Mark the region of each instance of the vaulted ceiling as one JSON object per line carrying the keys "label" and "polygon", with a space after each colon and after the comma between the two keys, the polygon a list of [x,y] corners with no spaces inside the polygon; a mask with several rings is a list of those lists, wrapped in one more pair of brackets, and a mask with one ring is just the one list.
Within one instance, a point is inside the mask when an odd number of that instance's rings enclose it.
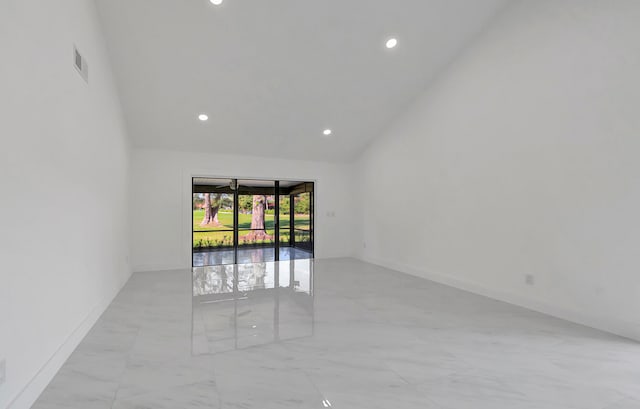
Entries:
{"label": "vaulted ceiling", "polygon": [[[137,146],[192,151],[240,154],[341,162],[353,159],[421,94],[438,73],[482,30],[505,4],[506,0],[226,0],[218,7],[207,0],[97,0],[119,88],[129,132]],[[399,40],[396,49],[387,49],[384,43],[393,36]],[[208,121],[197,120],[201,113],[208,114]],[[329,137],[322,134],[325,128],[333,131]]]}

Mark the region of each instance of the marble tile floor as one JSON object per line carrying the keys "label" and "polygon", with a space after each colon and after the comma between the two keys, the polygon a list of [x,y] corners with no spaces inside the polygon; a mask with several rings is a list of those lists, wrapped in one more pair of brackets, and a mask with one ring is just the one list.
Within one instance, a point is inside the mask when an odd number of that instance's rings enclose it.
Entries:
{"label": "marble tile floor", "polygon": [[[199,267],[213,265],[230,264],[234,264],[234,253],[233,249],[220,249],[210,251],[193,253],[193,266]],[[238,249],[238,264],[258,262],[273,262],[275,259],[275,249],[272,247],[264,247],[266,248]],[[280,260],[301,259],[307,259],[312,256],[311,252],[301,248],[283,247],[280,250]]]}
{"label": "marble tile floor", "polygon": [[218,267],[134,275],[33,406],[37,409],[113,409],[270,408],[457,409],[640,409],[640,344],[629,340],[352,259],[331,259]]}

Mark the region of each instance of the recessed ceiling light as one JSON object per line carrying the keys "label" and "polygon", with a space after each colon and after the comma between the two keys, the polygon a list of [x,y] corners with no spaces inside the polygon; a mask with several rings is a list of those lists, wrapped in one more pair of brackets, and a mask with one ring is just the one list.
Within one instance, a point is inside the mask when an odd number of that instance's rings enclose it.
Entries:
{"label": "recessed ceiling light", "polygon": [[398,40],[395,38],[389,38],[386,43],[386,48],[391,49],[396,47],[398,43]]}
{"label": "recessed ceiling light", "polygon": [[331,135],[332,134],[332,130],[330,129],[325,129],[323,132],[324,135],[327,136]]}
{"label": "recessed ceiling light", "polygon": [[208,115],[204,114],[200,114],[198,117],[199,120],[205,122],[203,121],[207,121],[209,119]]}
{"label": "recessed ceiling light", "polygon": [[223,2],[223,0],[210,0],[210,2],[214,5],[221,5]]}

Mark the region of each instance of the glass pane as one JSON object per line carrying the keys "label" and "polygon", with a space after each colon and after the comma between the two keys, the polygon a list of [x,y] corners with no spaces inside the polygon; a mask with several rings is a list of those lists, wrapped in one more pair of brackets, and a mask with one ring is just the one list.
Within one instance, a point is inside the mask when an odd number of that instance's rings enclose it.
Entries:
{"label": "glass pane", "polygon": [[251,180],[239,180],[238,185],[239,196],[238,201],[239,214],[238,219],[238,263],[247,262],[253,263],[275,261],[274,249],[275,243],[275,217],[274,213],[275,205],[275,181]]}
{"label": "glass pane", "polygon": [[193,243],[193,266],[200,266],[227,264],[232,264],[234,251],[234,221],[233,217],[234,207],[234,196],[231,187],[231,180],[222,179],[194,178],[193,191],[193,229],[192,239]]}
{"label": "glass pane", "polygon": [[268,196],[264,195],[239,195],[239,246],[273,246],[275,242],[273,199],[273,195]]}
{"label": "glass pane", "polygon": [[284,195],[280,197],[280,201],[279,205],[280,211],[280,247],[287,247],[291,245],[290,238],[291,234],[290,225],[290,195]]}
{"label": "glass pane", "polygon": [[309,192],[294,195],[294,231],[292,239],[296,247],[303,249],[307,251],[311,251],[312,247],[311,217],[312,207],[312,194]]}

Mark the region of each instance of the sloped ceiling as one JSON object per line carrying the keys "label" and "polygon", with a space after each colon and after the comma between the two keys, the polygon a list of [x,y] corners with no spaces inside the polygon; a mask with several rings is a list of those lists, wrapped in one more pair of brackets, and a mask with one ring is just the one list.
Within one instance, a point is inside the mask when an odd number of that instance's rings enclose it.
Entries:
{"label": "sloped ceiling", "polygon": [[[446,64],[487,25],[493,16],[506,4],[506,0],[269,0],[226,0],[218,7],[205,0],[97,0],[130,133],[136,146],[191,151],[238,154],[341,162],[353,159],[418,97]],[[386,38],[398,37],[399,45],[390,51],[384,47]],[[199,113],[209,114],[209,121],[202,122],[197,119]],[[330,137],[322,135],[325,128],[334,130]]]}

